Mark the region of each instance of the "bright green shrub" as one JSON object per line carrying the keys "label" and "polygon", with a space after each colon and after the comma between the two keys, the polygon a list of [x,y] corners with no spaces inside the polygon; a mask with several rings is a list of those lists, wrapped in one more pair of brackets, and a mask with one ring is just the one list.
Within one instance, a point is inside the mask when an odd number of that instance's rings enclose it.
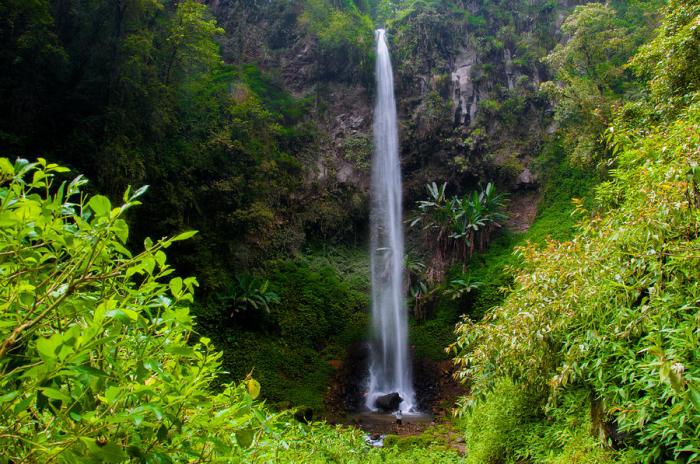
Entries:
{"label": "bright green shrub", "polygon": [[613,452],[604,445],[597,437],[592,423],[590,398],[588,392],[577,390],[572,390],[559,398],[555,407],[546,409],[546,416],[528,425],[525,439],[526,445],[517,451],[517,456],[521,459],[528,459],[537,463],[550,464],[605,464],[614,462],[619,463],[624,462],[624,456]]}
{"label": "bright green shrub", "polygon": [[536,404],[528,394],[510,381],[502,380],[495,386],[494,390],[487,395],[485,399],[469,411],[466,420],[467,464],[485,464],[507,462],[511,462],[518,449],[525,448],[525,432],[528,426],[540,413]]}
{"label": "bright green shrub", "polygon": [[463,366],[471,373],[477,392],[488,388],[498,375],[511,375],[541,391],[566,389],[570,385],[588,385],[603,401],[607,411],[642,450],[646,463],[674,456],[689,458],[700,449],[697,430],[700,425],[700,369],[697,333],[700,325],[696,303],[700,299],[697,247],[698,209],[693,164],[697,162],[700,128],[700,108],[694,106],[670,127],[657,127],[650,136],[625,143],[618,157],[620,168],[613,175],[613,179],[597,188],[599,201],[614,197],[620,206],[593,214],[591,219],[581,223],[581,231],[571,242],[550,242],[542,251],[532,246],[521,248],[526,264],[516,277],[516,291],[480,325],[465,322],[458,330]]}
{"label": "bright green shrub", "polygon": [[147,240],[143,251],[133,256],[125,247],[129,230],[122,216],[145,190],[125,194],[123,204],[114,208],[106,197],[81,194],[82,177],[57,185],[54,176],[68,170],[41,160],[33,164],[20,159],[13,165],[5,158],[0,159],[0,307],[0,430],[1,462],[120,462],[130,458],[143,462],[167,462],[187,460],[195,456],[207,461],[244,454],[244,449],[259,436],[267,417],[252,401],[260,386],[253,380],[248,382],[252,395],[242,386],[228,385],[218,393],[208,390],[218,371],[220,355],[205,337],[191,344],[193,321],[188,311],[196,279],[175,277],[162,249],[194,234],[189,232],[154,244]]}
{"label": "bright green shrub", "polygon": [[466,431],[467,455],[466,463],[475,464],[532,462],[543,464],[603,464],[617,462],[619,456],[607,449],[595,438],[592,427],[588,394],[581,391],[570,392],[559,400],[556,407],[543,410],[537,395],[505,378],[498,381],[493,390],[489,392],[479,401],[466,408],[464,426]]}
{"label": "bright green shrub", "polygon": [[[622,111],[606,140],[616,158],[609,180],[596,187],[596,209],[590,210],[579,203],[579,232],[568,242],[549,241],[544,249],[531,246],[519,248],[525,265],[516,275],[514,292],[479,325],[466,321],[458,327],[457,347],[463,374],[471,377],[476,395],[486,394],[504,375],[548,397],[549,403],[556,408],[556,399],[573,391],[587,391],[600,407],[607,432],[596,431],[609,443],[625,449],[625,457],[635,462],[700,462],[700,351],[699,346],[700,256],[698,250],[700,223],[700,106],[697,93],[691,89],[671,106],[653,99],[634,104],[633,111]],[[679,35],[656,40],[649,46],[671,63],[679,52],[683,63],[690,58],[685,49],[676,47],[679,41],[692,41],[695,36],[687,15],[697,2],[692,1],[675,4],[662,27],[663,34],[675,31]],[[632,114],[646,114],[658,116],[643,124],[625,119]],[[654,76],[651,87],[659,83],[660,76]],[[653,62],[650,74],[658,69]]]}
{"label": "bright green shrub", "polygon": [[[227,462],[380,463],[453,462],[454,453],[411,450],[404,453],[372,449],[365,444],[361,432],[315,424],[309,427],[295,422],[289,413],[272,415],[253,399],[260,393],[260,385],[250,377],[238,385],[226,385],[215,391],[221,356],[204,336],[195,342],[189,310],[196,279],[174,277],[163,249],[194,234],[189,232],[154,243],[146,240],[144,251],[134,255],[124,247],[129,234],[123,216],[145,189],[124,196],[124,204],[113,208],[107,197],[82,194],[83,177],[59,184],[54,177],[68,170],[40,159],[37,164],[20,160],[13,164],[0,157],[0,340],[0,463]],[[303,366],[294,366],[303,375]]]}

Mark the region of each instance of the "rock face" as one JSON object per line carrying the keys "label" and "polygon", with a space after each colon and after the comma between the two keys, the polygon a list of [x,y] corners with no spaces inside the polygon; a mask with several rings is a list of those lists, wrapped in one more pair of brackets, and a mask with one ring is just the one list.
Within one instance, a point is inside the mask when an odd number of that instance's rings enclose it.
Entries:
{"label": "rock face", "polygon": [[398,410],[403,399],[400,397],[399,393],[394,392],[389,394],[378,397],[375,401],[375,407],[383,412],[394,412]]}
{"label": "rock face", "polygon": [[455,120],[462,125],[468,125],[470,121],[474,118],[477,108],[477,102],[475,90],[472,80],[472,69],[477,61],[476,51],[469,48],[461,51],[457,57],[451,74],[452,78],[453,94],[453,104],[456,109]]}
{"label": "rock face", "polygon": [[[447,181],[459,193],[467,192],[490,180],[501,190],[538,189],[537,172],[528,171],[552,124],[551,108],[539,90],[539,83],[550,78],[540,58],[562,40],[559,27],[576,1],[513,0],[496,15],[482,2],[474,0],[446,0],[442,2],[420,2],[393,20],[387,33],[394,68],[399,120],[404,200],[407,209],[424,196],[426,183]],[[368,213],[369,170],[372,156],[372,124],[374,89],[372,55],[351,59],[351,50],[342,47],[335,49],[336,61],[324,57],[323,37],[309,27],[312,8],[306,2],[230,0],[207,0],[226,33],[222,39],[225,61],[238,65],[254,64],[278,79],[283,88],[297,98],[309,102],[304,119],[315,132],[299,151],[307,191],[298,193],[296,201],[314,203],[308,208],[326,216],[317,226],[324,230],[352,229],[355,237],[363,236]],[[372,43],[370,24],[353,42]],[[326,10],[338,7],[328,0]],[[344,218],[353,217],[349,227]],[[453,14],[461,8],[463,16]]]}
{"label": "rock face", "polygon": [[[252,1],[248,0],[207,0],[225,34],[221,40],[224,59],[228,64],[239,66],[254,66],[276,81],[280,88],[306,105],[300,126],[314,135],[305,138],[292,148],[301,168],[300,175],[304,180],[301,190],[295,193],[293,201],[303,205],[308,214],[303,215],[306,236],[315,238],[354,239],[362,236],[367,219],[369,182],[372,148],[372,101],[373,83],[370,65],[356,66],[357,57],[331,60],[326,56],[319,36],[309,24],[310,7],[304,2],[292,2],[285,0]],[[373,38],[371,29],[367,28],[353,41],[371,44]],[[349,50],[333,50],[342,58]]]}

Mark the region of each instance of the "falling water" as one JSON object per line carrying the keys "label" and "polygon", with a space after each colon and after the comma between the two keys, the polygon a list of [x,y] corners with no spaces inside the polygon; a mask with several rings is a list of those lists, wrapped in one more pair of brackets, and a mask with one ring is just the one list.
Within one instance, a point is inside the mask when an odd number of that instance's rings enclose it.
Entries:
{"label": "falling water", "polygon": [[392,67],[384,29],[376,31],[377,45],[376,77],[377,83],[377,100],[374,116],[374,138],[375,150],[372,167],[371,256],[372,306],[374,337],[370,369],[369,390],[366,404],[370,409],[374,409],[374,402],[377,397],[389,393],[398,392],[402,399],[401,410],[407,412],[414,408],[415,399],[407,343],[408,335],[405,300],[403,286],[404,244],[402,224],[402,196],[398,142],[398,131]]}

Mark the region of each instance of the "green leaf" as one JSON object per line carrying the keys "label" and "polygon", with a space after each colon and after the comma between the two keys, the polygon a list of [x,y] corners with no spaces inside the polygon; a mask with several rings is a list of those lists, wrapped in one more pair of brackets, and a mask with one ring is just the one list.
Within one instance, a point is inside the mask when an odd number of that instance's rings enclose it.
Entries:
{"label": "green leaf", "polygon": [[8,176],[12,176],[16,173],[13,166],[7,158],[0,158],[0,174],[3,174]]}
{"label": "green leaf", "polygon": [[81,440],[88,450],[91,456],[99,462],[112,463],[121,463],[128,459],[128,456],[122,448],[122,447],[104,437],[97,438],[87,437],[81,437]]}
{"label": "green leaf", "polygon": [[247,428],[236,431],[236,438],[239,445],[243,448],[247,448],[251,446],[253,442],[255,434],[252,429]]}
{"label": "green leaf", "polygon": [[171,239],[169,240],[173,242],[186,240],[192,237],[198,233],[198,231],[194,230],[190,230],[192,231],[187,231],[179,234]]}
{"label": "green leaf", "polygon": [[0,397],[0,404],[7,402],[12,400],[18,396],[20,392],[18,391],[14,391],[1,396]]}
{"label": "green leaf", "polygon": [[700,391],[696,385],[691,385],[688,390],[688,392],[689,398],[692,403],[698,412],[700,412]]}
{"label": "green leaf", "polygon": [[106,390],[104,396],[104,398],[108,404],[112,405],[116,402],[121,394],[121,388],[120,388],[116,386],[109,386]]}
{"label": "green leaf", "polygon": [[120,241],[124,244],[126,243],[128,239],[129,231],[127,223],[123,219],[119,219],[114,222],[112,227],[112,231],[116,234]]}
{"label": "green leaf", "polygon": [[182,290],[182,286],[183,282],[182,278],[178,277],[171,279],[169,283],[169,287],[173,296],[177,298],[180,294]]}
{"label": "green leaf", "polygon": [[47,387],[43,387],[45,388],[41,388],[42,393],[48,398],[60,400],[66,403],[70,403],[72,400],[69,396],[59,390],[53,388]]}
{"label": "green leaf", "polygon": [[110,200],[106,197],[101,195],[96,195],[91,197],[88,203],[88,207],[92,209],[97,217],[105,217],[110,213],[111,209],[111,204]]}
{"label": "green leaf", "polygon": [[49,338],[44,338],[37,340],[37,350],[40,356],[46,360],[51,360],[56,359],[57,355],[56,352],[62,341],[62,338],[60,334],[55,334]]}

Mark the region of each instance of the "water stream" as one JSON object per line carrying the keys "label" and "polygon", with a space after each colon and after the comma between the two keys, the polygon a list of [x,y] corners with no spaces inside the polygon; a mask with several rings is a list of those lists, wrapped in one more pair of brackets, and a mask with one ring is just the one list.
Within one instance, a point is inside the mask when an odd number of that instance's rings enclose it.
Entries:
{"label": "water stream", "polygon": [[372,312],[374,336],[371,353],[369,387],[366,406],[373,410],[376,398],[385,394],[397,392],[403,400],[399,408],[404,412],[412,411],[416,404],[408,348],[408,335],[406,306],[403,283],[404,259],[404,240],[402,222],[402,194],[399,152],[397,117],[392,66],[384,29],[376,30],[377,47],[376,69],[377,99],[374,115],[374,141],[375,149],[372,166],[371,215],[371,254]]}

